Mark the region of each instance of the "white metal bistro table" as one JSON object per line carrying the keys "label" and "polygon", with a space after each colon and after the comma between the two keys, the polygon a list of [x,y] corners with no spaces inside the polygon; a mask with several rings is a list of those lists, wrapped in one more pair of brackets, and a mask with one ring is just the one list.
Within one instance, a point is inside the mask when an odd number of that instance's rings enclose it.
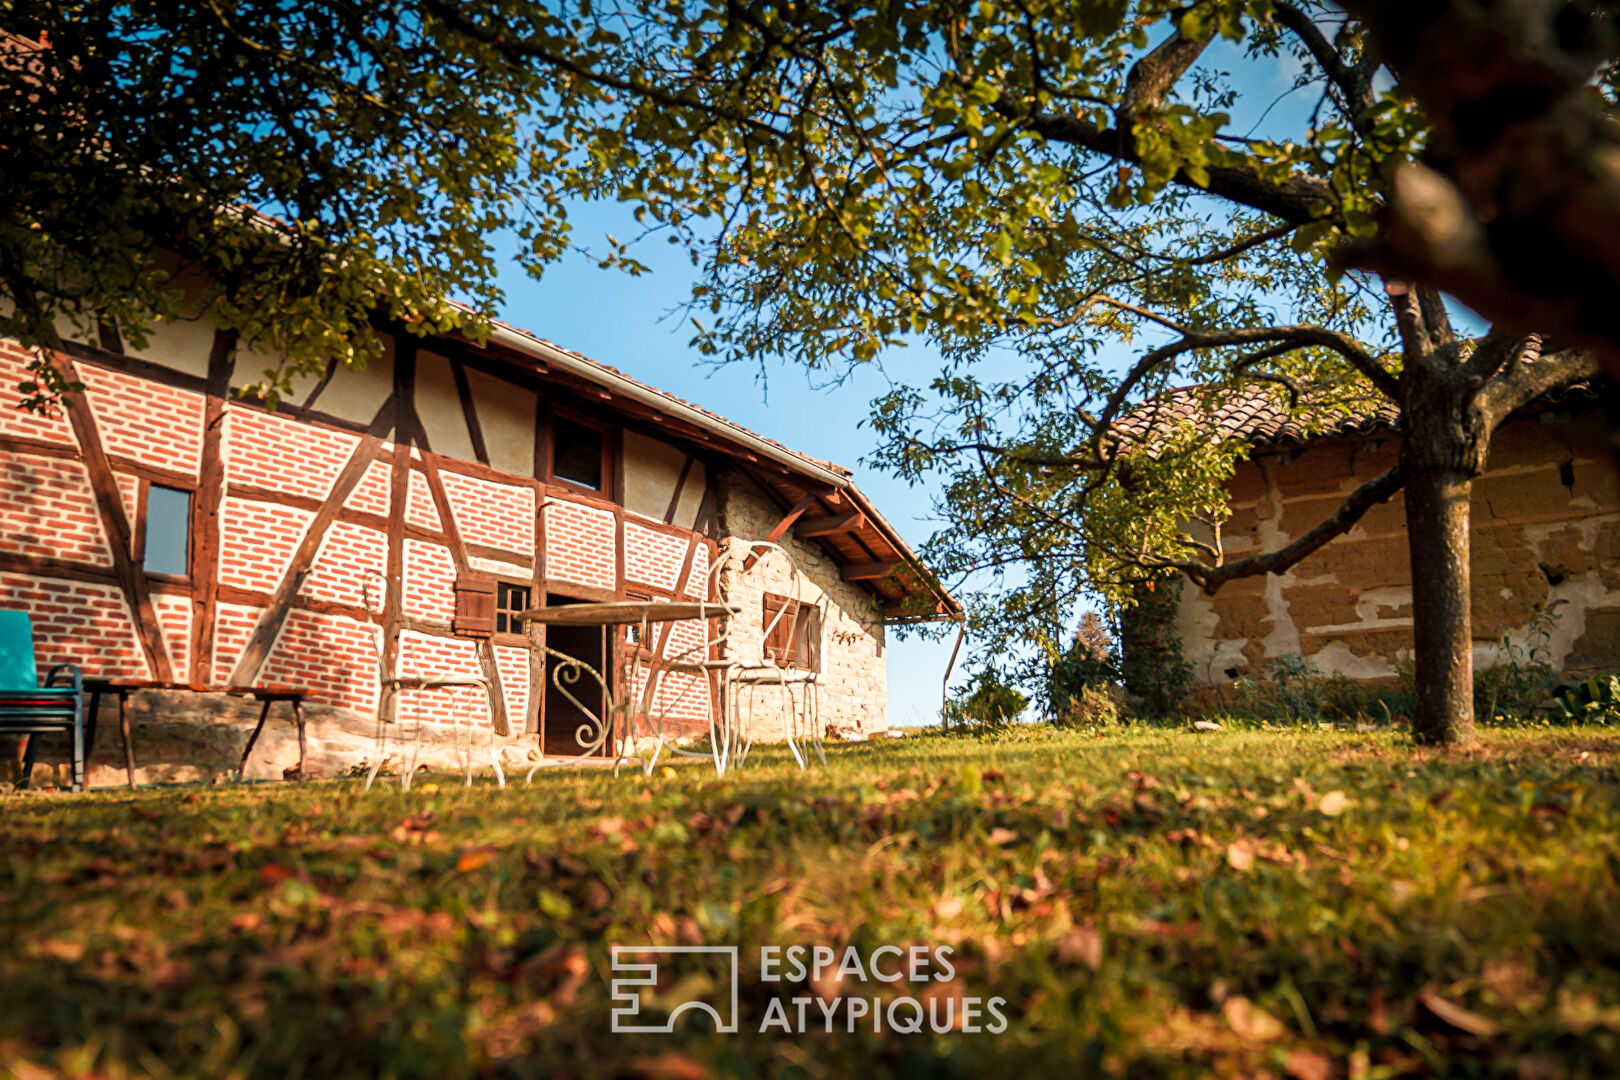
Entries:
{"label": "white metal bistro table", "polygon": [[[577,657],[546,646],[544,654],[558,662],[551,669],[551,683],[587,718],[575,732],[575,740],[588,754],[600,754],[618,734],[613,749],[615,773],[630,752],[636,752],[645,774],[650,774],[667,742],[663,716],[652,708],[660,680],[666,672],[705,668],[711,662],[706,654],[713,643],[706,635],[703,643],[666,658],[658,648],[644,656],[641,648],[617,650],[611,679]],[[638,627],[640,643],[649,643],[653,624],[737,617],[742,610],[729,604],[705,601],[614,601],[566,604],[523,610],[516,619],[546,626],[595,627]],[[711,697],[709,712],[711,752],[721,773],[732,739]],[[587,677],[601,688],[601,715],[589,707],[574,692]],[[638,730],[654,741],[651,753],[638,752]],[[702,651],[703,656],[694,664],[691,654]]]}

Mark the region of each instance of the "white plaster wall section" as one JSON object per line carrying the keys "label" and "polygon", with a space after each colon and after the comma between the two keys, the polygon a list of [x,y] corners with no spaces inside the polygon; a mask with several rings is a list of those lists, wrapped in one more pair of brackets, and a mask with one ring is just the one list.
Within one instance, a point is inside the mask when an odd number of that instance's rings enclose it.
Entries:
{"label": "white plaster wall section", "polygon": [[[1362,590],[1358,595],[1356,610],[1359,620],[1354,628],[1369,629],[1408,628],[1412,626],[1411,615],[1386,614],[1386,612],[1397,611],[1404,607],[1409,611],[1412,603],[1412,594],[1410,586],[1380,586]],[[1312,630],[1329,631],[1336,629],[1348,629],[1353,627],[1319,627]]]}
{"label": "white plaster wall section", "polygon": [[476,460],[462,405],[449,360],[436,352],[422,351],[417,356],[415,391],[415,407],[432,450],[437,454],[465,461]]}
{"label": "white plaster wall section", "polygon": [[124,340],[125,351],[131,355],[196,376],[206,376],[215,332],[212,323],[199,315],[158,324],[152,328],[145,346],[138,348],[133,340]]}
{"label": "white plaster wall section", "polygon": [[[1575,644],[1586,632],[1587,614],[1591,609],[1620,606],[1620,590],[1609,589],[1603,582],[1601,570],[1594,567],[1583,574],[1566,576],[1556,584],[1549,583],[1549,594],[1545,609],[1553,612],[1546,645],[1553,667],[1562,669]],[[1620,514],[1608,514],[1552,525],[1530,525],[1524,530],[1539,559],[1552,558],[1543,552],[1543,545],[1551,535],[1568,527],[1576,528],[1581,534],[1579,549],[1590,554],[1594,562],[1620,560],[1620,552],[1605,552],[1598,549],[1599,534],[1604,524],[1620,519]],[[1516,627],[1508,637],[1520,650],[1527,650],[1533,626]]]}
{"label": "white plaster wall section", "polygon": [[315,410],[355,423],[369,424],[393,391],[395,362],[395,342],[391,335],[383,334],[381,354],[369,360],[363,369],[347,369],[336,372],[315,403]]}
{"label": "white plaster wall section", "polygon": [[[1262,641],[1265,656],[1269,658],[1302,653],[1300,634],[1292,619],[1286,590],[1297,583],[1291,569],[1283,574],[1266,574],[1263,594],[1272,628]],[[1273,459],[1263,458],[1258,461],[1265,486],[1265,501],[1269,504],[1270,515],[1258,515],[1257,528],[1262,550],[1268,551],[1283,547],[1291,540],[1281,528],[1284,500],[1276,475],[1276,465]]]}
{"label": "white plaster wall section", "polygon": [[628,512],[650,520],[662,521],[684,469],[687,475],[672,524],[685,528],[692,528],[706,488],[706,473],[702,462],[695,459],[687,470],[687,452],[665,442],[627,430],[624,434],[623,455],[625,475],[625,507]]}
{"label": "white plaster wall section", "polygon": [[[1334,640],[1309,658],[1312,664],[1322,674],[1340,674],[1356,679],[1368,679],[1388,677],[1398,674],[1396,667],[1384,657],[1375,653],[1364,656],[1355,655],[1342,640]],[[1398,651],[1397,660],[1408,651],[1403,649]]]}
{"label": "white plaster wall section", "polygon": [[1243,654],[1244,640],[1215,638],[1215,633],[1220,620],[1210,597],[1190,581],[1183,580],[1175,621],[1174,632],[1183,644],[1183,657],[1193,668],[1195,681],[1214,684],[1224,680],[1227,669],[1246,667],[1248,662]]}
{"label": "white plaster wall section", "polygon": [[517,476],[532,476],[534,467],[537,397],[534,392],[468,366],[466,373],[475,411],[492,467]]}

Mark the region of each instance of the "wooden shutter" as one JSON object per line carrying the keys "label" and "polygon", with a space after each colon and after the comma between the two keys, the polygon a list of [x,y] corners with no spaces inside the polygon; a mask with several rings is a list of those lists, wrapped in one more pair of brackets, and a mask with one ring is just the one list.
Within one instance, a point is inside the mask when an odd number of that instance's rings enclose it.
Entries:
{"label": "wooden shutter", "polygon": [[469,637],[486,638],[493,636],[495,625],[497,583],[494,578],[471,574],[459,577],[455,583],[455,612],[452,629],[456,634]]}
{"label": "wooden shutter", "polygon": [[793,664],[796,660],[795,621],[798,605],[796,601],[766,593],[763,597],[763,618],[762,627],[765,631],[764,655],[766,659],[775,660],[785,666]]}

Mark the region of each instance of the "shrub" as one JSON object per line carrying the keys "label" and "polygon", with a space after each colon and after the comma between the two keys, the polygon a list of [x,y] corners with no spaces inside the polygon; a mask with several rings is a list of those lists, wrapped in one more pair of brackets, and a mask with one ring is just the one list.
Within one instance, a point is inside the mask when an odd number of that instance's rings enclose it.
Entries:
{"label": "shrub", "polygon": [[1474,702],[1476,719],[1481,722],[1524,720],[1553,707],[1553,695],[1558,686],[1558,677],[1551,664],[1550,635],[1556,614],[1548,608],[1540,614],[1532,625],[1523,647],[1517,646],[1506,633],[1501,640],[1501,661],[1475,673]]}
{"label": "shrub", "polygon": [[1107,687],[1086,685],[1080,687],[1076,695],[1072,695],[1055,708],[1054,722],[1061,726],[1080,727],[1109,727],[1117,724],[1120,719],[1119,705],[1114,696]]}
{"label": "shrub", "polygon": [[1003,728],[1015,722],[1028,704],[1029,699],[1005,681],[994,668],[986,667],[977,675],[968,692],[959,695],[946,703],[943,715],[945,727],[964,727]]}

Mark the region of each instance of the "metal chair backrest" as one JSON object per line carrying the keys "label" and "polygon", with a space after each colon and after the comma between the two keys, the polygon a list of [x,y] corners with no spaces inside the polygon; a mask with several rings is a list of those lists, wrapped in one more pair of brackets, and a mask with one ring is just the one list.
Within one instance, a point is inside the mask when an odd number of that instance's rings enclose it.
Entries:
{"label": "metal chair backrest", "polygon": [[0,690],[38,690],[38,675],[29,612],[12,609],[0,609]]}

